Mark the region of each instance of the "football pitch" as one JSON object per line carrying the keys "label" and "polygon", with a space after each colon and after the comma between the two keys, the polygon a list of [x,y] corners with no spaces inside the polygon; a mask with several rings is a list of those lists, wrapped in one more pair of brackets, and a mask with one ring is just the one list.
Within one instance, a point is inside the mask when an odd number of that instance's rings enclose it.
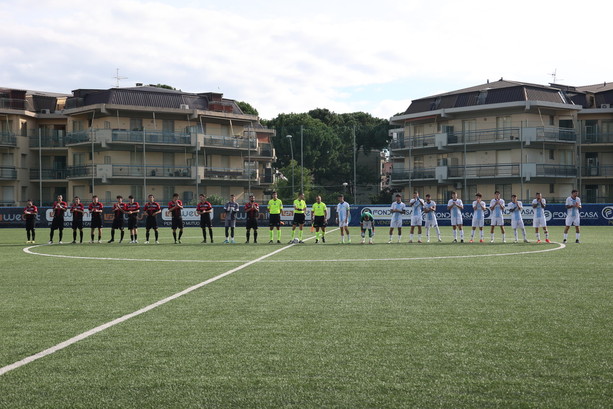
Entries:
{"label": "football pitch", "polygon": [[[181,244],[172,244],[170,228],[160,229],[160,244],[143,245],[144,231],[139,231],[139,244],[107,244],[110,229],[105,229],[103,244],[25,244],[25,229],[0,229],[0,408],[598,408],[613,408],[613,230],[609,227],[582,227],[581,244],[576,244],[574,231],[569,232],[569,244],[562,244],[562,227],[550,227],[552,244],[536,244],[532,227],[527,228],[530,243],[513,243],[512,229],[507,229],[507,244],[501,244],[498,230],[495,243],[475,243],[452,244],[451,227],[442,227],[443,243],[408,244],[409,228],[403,228],[403,244],[388,244],[387,228],[379,227],[374,245],[360,245],[359,228],[351,228],[352,244],[339,245],[339,231],[329,231],[326,244],[315,244],[310,231],[304,244],[287,245],[291,229],[283,228],[282,244],[268,244],[268,229],[260,228],[259,244],[244,244],[244,228],[237,228],[237,244],[223,244],[223,228],[215,229],[215,243],[201,244],[200,228],[187,228]],[[37,229],[37,243],[47,243],[49,229]],[[64,243],[73,237],[69,228],[65,230]]]}

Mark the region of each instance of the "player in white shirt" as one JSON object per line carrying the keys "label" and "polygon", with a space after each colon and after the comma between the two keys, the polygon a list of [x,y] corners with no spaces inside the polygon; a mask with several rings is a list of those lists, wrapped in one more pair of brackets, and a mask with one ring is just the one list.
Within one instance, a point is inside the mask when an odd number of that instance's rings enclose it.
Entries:
{"label": "player in white shirt", "polygon": [[390,208],[391,218],[390,222],[389,239],[388,244],[392,243],[393,237],[393,231],[395,227],[398,232],[398,242],[401,243],[402,233],[402,215],[404,215],[406,211],[406,205],[402,202],[402,198],[400,194],[396,194],[395,198],[397,199],[392,203]]}
{"label": "player in white shirt", "polygon": [[460,231],[460,242],[464,242],[463,219],[462,213],[463,207],[463,203],[461,199],[459,199],[457,194],[454,190],[451,194],[451,198],[448,202],[447,208],[450,212],[451,220],[451,224],[453,228],[453,242],[457,244],[457,232]]}
{"label": "player in white shirt", "polygon": [[341,237],[341,244],[345,244],[345,234],[347,238],[347,243],[351,243],[350,235],[348,227],[350,219],[350,205],[344,199],[344,195],[340,194],[338,197],[339,202],[337,205],[337,212],[336,221],[339,225]]}
{"label": "player in white shirt", "polygon": [[491,200],[490,205],[491,228],[490,233],[490,243],[494,243],[494,236],[495,226],[500,226],[501,231],[502,235],[502,242],[505,243],[505,234],[503,213],[505,208],[505,202],[500,196],[500,192],[495,190],[494,198]]}
{"label": "player in white shirt", "polygon": [[517,200],[517,195],[512,194],[511,201],[507,206],[508,209],[511,214],[511,224],[514,231],[514,242],[517,243],[518,241],[518,229],[522,229],[523,238],[524,242],[528,244],[524,223],[521,215],[523,208],[522,202]]}
{"label": "player in white shirt", "polygon": [[476,200],[472,204],[473,210],[472,227],[470,243],[474,243],[474,237],[476,228],[479,227],[480,239],[480,243],[483,243],[484,235],[483,231],[486,205],[482,200],[482,194],[478,192],[475,196]]}
{"label": "player in white shirt", "polygon": [[568,232],[571,226],[575,225],[576,235],[576,243],[580,243],[580,210],[582,207],[581,200],[578,196],[578,190],[572,190],[571,195],[567,198],[565,203],[567,211],[567,215],[565,223],[564,236],[563,244],[567,242]]}
{"label": "player in white shirt", "polygon": [[436,212],[436,202],[432,201],[430,194],[426,194],[425,198],[426,198],[423,209],[425,216],[425,220],[426,236],[428,244],[430,241],[430,228],[434,227],[436,230],[438,241],[441,242],[441,236],[437,221]]}
{"label": "player in white shirt", "polygon": [[410,200],[409,205],[413,210],[411,218],[411,222],[410,237],[409,243],[413,243],[415,225],[418,227],[418,243],[422,243],[421,239],[423,219],[423,212],[424,202],[419,196],[419,194],[416,190],[413,194],[413,199]]}
{"label": "player in white shirt", "polygon": [[533,227],[535,228],[537,243],[541,243],[541,238],[539,230],[542,227],[545,234],[545,238],[546,243],[551,243],[548,232],[544,210],[546,206],[546,200],[542,197],[541,193],[537,192],[535,198],[532,202],[533,212]]}

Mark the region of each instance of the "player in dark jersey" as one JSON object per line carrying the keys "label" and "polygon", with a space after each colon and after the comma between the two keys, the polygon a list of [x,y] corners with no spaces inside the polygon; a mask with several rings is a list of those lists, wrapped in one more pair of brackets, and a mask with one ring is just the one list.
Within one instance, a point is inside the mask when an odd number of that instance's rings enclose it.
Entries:
{"label": "player in dark jersey", "polygon": [[98,196],[94,195],[92,198],[92,202],[89,204],[88,208],[91,215],[91,235],[90,244],[94,242],[94,233],[97,228],[98,230],[98,238],[97,242],[100,243],[101,242],[103,221],[103,204],[99,200]]}
{"label": "player in dark jersey", "polygon": [[[179,194],[175,193],[172,199],[168,204],[168,210],[172,216],[172,228],[173,236],[175,244],[181,244],[181,239],[183,232],[183,221],[181,212],[183,208],[182,202],[179,198]],[[177,238],[176,230],[179,229],[179,234]]]}
{"label": "player in dark jersey", "polygon": [[206,234],[206,229],[207,227],[210,237],[210,242],[213,243],[213,232],[212,228],[211,217],[213,209],[211,203],[206,200],[207,198],[205,194],[200,194],[199,197],[200,200],[197,206],[196,211],[197,214],[200,215],[200,224],[202,231],[203,239],[202,243],[207,243]]}
{"label": "player in dark jersey", "polygon": [[111,233],[111,238],[107,243],[114,243],[115,231],[117,229],[121,230],[120,231],[120,238],[119,243],[121,243],[124,237],[124,219],[123,219],[126,208],[126,206],[123,202],[123,198],[120,194],[116,197],[117,201],[113,205],[112,209],[113,215],[113,219]]}
{"label": "player in dark jersey", "polygon": [[83,217],[85,209],[84,205],[81,202],[79,197],[75,195],[73,202],[71,206],[70,211],[72,215],[72,221],[73,239],[72,244],[76,244],[77,230],[78,229],[80,233],[80,243],[84,242],[83,241]]}
{"label": "player in dark jersey", "polygon": [[138,243],[137,236],[137,224],[140,207],[139,203],[135,201],[134,197],[131,194],[129,197],[129,201],[124,207],[125,211],[128,215],[128,227],[130,234],[131,239],[130,243]]}
{"label": "player in dark jersey", "polygon": [[154,228],[155,238],[155,243],[159,245],[158,236],[158,232],[157,215],[161,213],[162,210],[160,205],[155,200],[154,195],[150,194],[148,197],[148,201],[144,207],[144,215],[146,215],[146,239],[145,244],[149,244],[150,230]]}
{"label": "player in dark jersey", "polygon": [[55,230],[59,230],[59,243],[62,244],[62,240],[64,224],[64,214],[67,209],[67,203],[63,199],[63,195],[58,195],[55,202],[52,204],[53,218],[50,233],[50,237],[49,244],[53,244],[53,239]]}
{"label": "player in dark jersey", "polygon": [[38,213],[38,209],[33,203],[31,199],[28,199],[26,206],[23,212],[24,216],[27,239],[26,244],[35,244],[35,230],[36,218]]}
{"label": "player in dark jersey", "polygon": [[255,201],[254,195],[249,195],[249,202],[246,203],[244,209],[246,213],[247,217],[246,222],[246,243],[249,243],[250,237],[250,230],[253,229],[253,242],[257,244],[258,230],[259,205]]}

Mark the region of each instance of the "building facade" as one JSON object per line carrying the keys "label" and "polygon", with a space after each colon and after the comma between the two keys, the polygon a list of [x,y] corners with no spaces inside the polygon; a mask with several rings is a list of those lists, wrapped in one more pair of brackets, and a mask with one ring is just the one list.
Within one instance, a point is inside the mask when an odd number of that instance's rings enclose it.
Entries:
{"label": "building facade", "polygon": [[35,93],[18,90],[0,90],[0,106],[2,166],[0,170],[1,202],[4,206],[21,204],[29,197],[40,203],[50,203],[58,193],[69,199],[76,195],[86,199],[96,193],[104,203],[114,201],[117,195],[133,195],[142,202],[151,193],[160,201],[169,200],[176,191],[186,203],[196,201],[198,193],[227,197],[233,193],[240,199],[251,193],[261,198],[273,184],[275,152],[271,144],[272,131],[261,125],[257,116],[244,114],[234,100],[225,99],[221,93],[189,93],[149,86],[102,90],[77,89],[70,95]]}
{"label": "building facade", "polygon": [[392,126],[397,128],[390,146],[392,165],[390,185],[408,195],[415,190],[431,194],[438,202],[446,202],[451,191],[457,191],[465,201],[472,201],[476,193],[480,192],[488,199],[496,189],[508,200],[512,193],[526,201],[539,192],[551,202],[561,202],[576,187],[587,202],[613,202],[613,88],[606,85],[586,87],[548,86],[500,80],[474,87],[414,100],[404,113],[391,118]]}

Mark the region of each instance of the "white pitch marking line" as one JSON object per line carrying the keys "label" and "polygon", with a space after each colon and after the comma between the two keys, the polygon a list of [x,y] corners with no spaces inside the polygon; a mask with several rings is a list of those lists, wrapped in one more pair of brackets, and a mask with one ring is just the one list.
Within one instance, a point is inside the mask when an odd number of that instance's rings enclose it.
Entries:
{"label": "white pitch marking line", "polygon": [[94,328],[69,339],[54,346],[9,365],[0,368],[0,376],[10,371],[18,368],[41,358],[59,351],[69,346],[107,329],[151,310],[218,280],[253,264],[263,260],[295,245],[296,244],[290,244],[258,258],[245,263],[239,266],[184,290],[154,303],[136,311]]}

